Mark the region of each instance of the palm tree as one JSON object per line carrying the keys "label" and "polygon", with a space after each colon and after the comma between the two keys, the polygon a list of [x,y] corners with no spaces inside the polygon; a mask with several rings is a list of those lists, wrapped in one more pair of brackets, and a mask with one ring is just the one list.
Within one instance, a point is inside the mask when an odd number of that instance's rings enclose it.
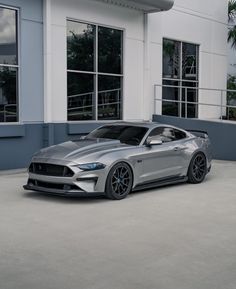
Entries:
{"label": "palm tree", "polygon": [[[236,49],[236,4],[236,0],[229,0],[228,5],[228,21],[229,25],[228,38],[228,42],[231,43],[231,47],[235,49]],[[232,75],[228,75],[227,84],[227,89],[232,90],[232,91],[227,91],[227,103],[230,105],[235,105],[236,97],[236,95],[234,91],[236,88],[236,77]],[[236,109],[234,108],[228,108],[227,111],[227,119],[232,120],[236,120]]]}
{"label": "palm tree", "polygon": [[235,21],[236,15],[236,0],[229,0],[228,5],[228,17],[230,28],[229,27],[228,38],[228,42],[230,42],[232,47],[236,49],[236,25]]}

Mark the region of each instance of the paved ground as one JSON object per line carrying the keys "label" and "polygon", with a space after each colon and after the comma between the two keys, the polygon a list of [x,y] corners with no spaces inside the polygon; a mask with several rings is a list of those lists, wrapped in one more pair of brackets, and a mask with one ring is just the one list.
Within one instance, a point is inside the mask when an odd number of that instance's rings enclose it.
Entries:
{"label": "paved ground", "polygon": [[212,173],[202,185],[181,185],[152,190],[133,194],[125,200],[119,202],[102,199],[67,199],[43,196],[35,193],[25,193],[21,187],[26,181],[26,174],[0,175],[0,289],[193,289],[236,289],[236,163],[216,161]]}

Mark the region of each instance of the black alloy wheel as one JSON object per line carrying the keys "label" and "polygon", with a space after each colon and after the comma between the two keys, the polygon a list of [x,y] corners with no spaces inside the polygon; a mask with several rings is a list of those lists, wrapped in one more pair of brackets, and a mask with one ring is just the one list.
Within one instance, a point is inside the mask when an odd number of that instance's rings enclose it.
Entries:
{"label": "black alloy wheel", "polygon": [[118,200],[120,200],[126,197],[130,192],[132,188],[133,180],[133,175],[131,169],[129,165],[123,162],[115,165],[111,170],[108,176],[106,186],[106,196],[111,199]]}
{"label": "black alloy wheel", "polygon": [[202,153],[197,153],[193,158],[190,164],[188,175],[188,181],[191,183],[200,183],[204,180],[207,173],[207,163],[205,155]]}

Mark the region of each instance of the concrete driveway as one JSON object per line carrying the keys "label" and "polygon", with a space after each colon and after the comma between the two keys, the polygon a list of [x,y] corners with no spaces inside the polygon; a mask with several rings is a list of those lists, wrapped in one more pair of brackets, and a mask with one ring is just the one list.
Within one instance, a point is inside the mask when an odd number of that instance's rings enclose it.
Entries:
{"label": "concrete driveway", "polygon": [[236,289],[236,163],[215,161],[211,173],[203,184],[197,185],[186,184],[161,188],[133,194],[123,201],[110,201],[102,198],[90,199],[69,199],[45,196],[36,193],[24,192],[22,186],[26,181],[26,174],[0,175],[0,289],[192,289]]}

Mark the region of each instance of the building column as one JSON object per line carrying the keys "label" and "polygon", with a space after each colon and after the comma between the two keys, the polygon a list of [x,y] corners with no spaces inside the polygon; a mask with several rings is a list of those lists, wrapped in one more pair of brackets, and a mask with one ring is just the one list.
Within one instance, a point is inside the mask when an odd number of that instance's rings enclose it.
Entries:
{"label": "building column", "polygon": [[152,90],[150,88],[151,83],[150,76],[150,34],[149,23],[148,14],[144,13],[144,64],[144,81],[143,102],[143,111],[142,116],[143,120],[151,120],[152,118],[153,111],[152,110],[153,106],[152,101],[152,97],[154,98]]}
{"label": "building column", "polygon": [[51,66],[52,64],[51,55],[52,57],[51,36],[51,0],[44,0],[43,3],[43,13],[44,39],[44,123],[48,123],[52,122],[52,82],[51,76],[52,70]]}

